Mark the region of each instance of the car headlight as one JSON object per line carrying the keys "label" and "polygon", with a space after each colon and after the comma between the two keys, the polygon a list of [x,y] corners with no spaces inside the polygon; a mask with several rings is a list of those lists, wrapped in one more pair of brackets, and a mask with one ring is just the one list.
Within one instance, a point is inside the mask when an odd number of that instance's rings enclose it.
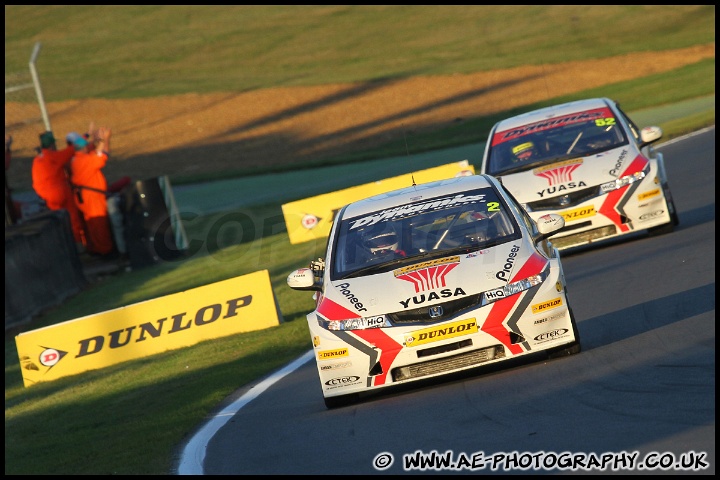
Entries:
{"label": "car headlight", "polygon": [[547,278],[548,272],[544,271],[542,273],[511,283],[499,288],[483,292],[482,297],[481,306],[485,306],[496,301],[522,292],[542,283]]}
{"label": "car headlight", "polygon": [[601,193],[607,193],[611,191],[619,189],[638,181],[642,180],[646,175],[646,171],[641,171],[633,174],[622,177],[610,182],[605,183],[600,185],[600,189]]}
{"label": "car headlight", "polygon": [[363,317],[340,320],[326,320],[318,317],[318,324],[323,328],[336,331],[357,330],[386,327],[392,326],[391,324],[385,315],[379,315],[377,316]]}

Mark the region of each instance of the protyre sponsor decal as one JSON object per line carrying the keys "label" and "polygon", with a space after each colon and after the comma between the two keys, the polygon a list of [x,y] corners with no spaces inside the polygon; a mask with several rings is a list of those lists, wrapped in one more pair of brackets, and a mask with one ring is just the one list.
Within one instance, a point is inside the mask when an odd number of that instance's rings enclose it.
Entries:
{"label": "protyre sponsor decal", "polygon": [[414,347],[420,345],[469,334],[478,332],[478,326],[475,318],[471,318],[453,322],[439,326],[419,330],[405,334],[404,343],[406,347]]}

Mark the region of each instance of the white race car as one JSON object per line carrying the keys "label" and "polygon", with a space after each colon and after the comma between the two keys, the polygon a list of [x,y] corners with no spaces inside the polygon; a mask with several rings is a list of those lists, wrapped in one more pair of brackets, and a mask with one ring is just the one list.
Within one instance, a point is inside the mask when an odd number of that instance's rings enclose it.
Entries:
{"label": "white race car", "polygon": [[550,214],[533,221],[496,179],[486,175],[474,175],[417,185],[355,202],[340,209],[330,233],[325,257],[291,273],[286,282],[294,289],[315,291],[316,309],[307,316],[321,387],[328,409],[357,401],[361,393],[504,361],[542,351],[552,358],[580,352],[580,339],[568,301],[563,270],[558,253],[547,238],[565,224],[561,216]]}
{"label": "white race car", "polygon": [[491,130],[479,171],[499,178],[535,220],[548,213],[561,214],[567,225],[551,239],[558,249],[563,250],[640,231],[656,234],[670,233],[679,222],[668,183],[663,156],[650,145],[661,138],[662,130],[655,126],[639,129],[614,101],[606,98],[595,98],[568,103],[536,110],[500,121]]}

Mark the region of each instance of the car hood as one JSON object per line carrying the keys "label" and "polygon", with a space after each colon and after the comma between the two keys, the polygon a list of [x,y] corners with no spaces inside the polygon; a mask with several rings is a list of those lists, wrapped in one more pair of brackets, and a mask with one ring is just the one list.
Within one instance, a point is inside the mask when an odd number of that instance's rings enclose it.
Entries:
{"label": "car hood", "polygon": [[386,314],[430,306],[500,288],[508,283],[540,273],[548,266],[548,259],[540,255],[530,244],[518,240],[492,248],[413,263],[385,273],[331,282],[326,288],[316,310],[318,314],[329,320],[337,320]]}
{"label": "car hood", "polygon": [[525,171],[509,174],[502,176],[502,182],[522,204],[567,194],[584,188],[596,186],[642,170],[647,166],[648,160],[628,145],[591,156],[574,158],[560,161]]}

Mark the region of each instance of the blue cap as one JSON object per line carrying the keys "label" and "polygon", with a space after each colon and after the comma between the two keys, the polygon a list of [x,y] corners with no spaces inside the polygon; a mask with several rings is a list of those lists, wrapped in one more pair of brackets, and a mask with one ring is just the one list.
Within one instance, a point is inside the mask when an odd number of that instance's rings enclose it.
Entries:
{"label": "blue cap", "polygon": [[87,146],[88,143],[86,139],[82,137],[78,137],[80,138],[76,138],[73,142],[74,147],[77,151]]}

